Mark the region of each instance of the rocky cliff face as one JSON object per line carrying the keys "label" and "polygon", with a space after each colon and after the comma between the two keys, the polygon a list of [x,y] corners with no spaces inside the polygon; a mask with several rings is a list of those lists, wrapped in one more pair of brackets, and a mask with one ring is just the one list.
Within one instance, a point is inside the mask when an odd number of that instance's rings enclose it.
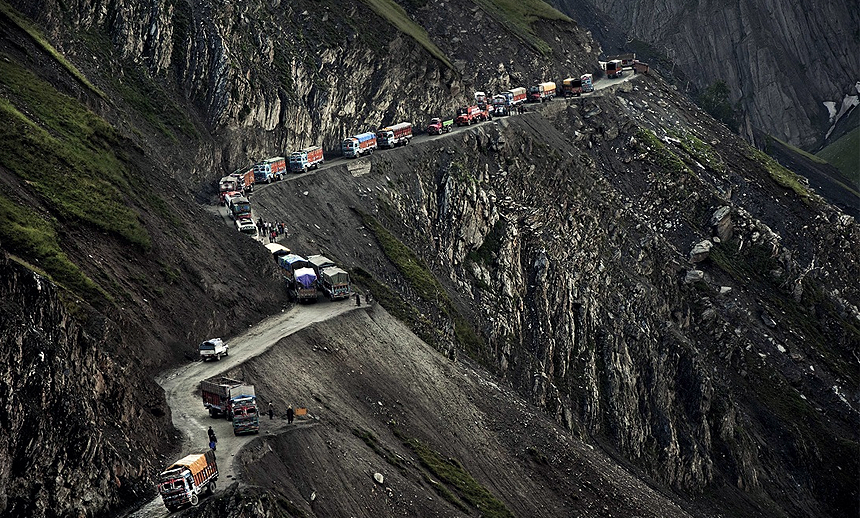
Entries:
{"label": "rocky cliff face", "polygon": [[[629,40],[635,39],[648,43],[683,69],[683,74],[702,88],[722,79],[730,87],[732,100],[740,105],[745,117],[742,133],[751,141],[754,127],[798,146],[812,149],[821,142],[830,126],[830,115],[824,103],[841,104],[844,97],[850,94],[860,72],[857,50],[860,36],[860,14],[852,2],[840,1],[810,6],[783,1],[727,5],[721,2],[688,3],[655,1],[633,2],[609,0],[596,0],[591,3],[612,19]],[[558,1],[554,3],[575,18],[579,5],[575,2]]]}
{"label": "rocky cliff face", "polygon": [[[541,28],[535,39],[547,47],[542,54],[528,45],[508,45],[519,37],[484,9],[467,2],[427,2],[413,14],[434,36],[429,44],[437,43],[442,54],[436,55],[361,3],[345,8],[337,2],[259,2],[190,4],[180,1],[164,1],[145,6],[119,1],[107,6],[83,2],[62,5],[49,0],[40,3],[19,2],[17,7],[53,30],[56,38],[75,62],[105,77],[125,77],[127,66],[142,67],[155,79],[177,85],[182,96],[197,109],[216,141],[204,146],[190,173],[180,179],[193,184],[211,182],[212,169],[230,171],[259,159],[317,143],[336,150],[344,137],[408,119],[422,126],[434,114],[450,113],[473,97],[471,88],[492,91],[554,78],[585,67],[597,56],[585,32],[569,22],[559,21]],[[75,31],[93,36],[70,42],[63,37]]]}
{"label": "rocky cliff face", "polygon": [[[645,471],[650,479],[734,516],[846,515],[856,511],[856,371],[848,359],[858,343],[857,223],[821,201],[802,182],[729,134],[659,81],[646,79],[606,96],[563,102],[430,143],[375,156],[329,176],[322,174],[267,188],[253,198],[272,220],[294,221],[295,244],[310,250],[324,246],[348,266],[363,268],[368,286],[403,296],[391,311],[412,304],[416,331],[440,347],[472,355],[565,426]],[[422,16],[446,58],[437,57],[362,8],[314,2],[156,2],[144,8],[120,1],[104,4],[47,1],[17,5],[43,24],[61,49],[117,102],[100,110],[119,127],[130,120],[129,138],[146,160],[140,175],[176,195],[169,203],[179,222],[141,211],[141,217],[158,237],[151,253],[137,257],[102,235],[73,228],[71,254],[136,312],[130,334],[149,321],[158,331],[143,334],[148,361],[165,364],[181,355],[174,350],[205,331],[223,334],[281,307],[270,259],[242,246],[181,191],[193,185],[198,200],[207,200],[220,173],[303,144],[322,142],[331,150],[343,136],[401,119],[449,112],[483,84],[489,90],[586,69],[597,50],[582,30],[564,21],[546,23],[538,33],[542,50],[491,35],[497,19],[468,2],[409,4],[414,16]],[[138,414],[156,429],[166,424],[157,407],[129,400],[139,374],[121,374],[133,383],[119,386],[122,354],[93,346],[116,343],[115,350],[135,349],[113,334],[127,322],[71,319],[55,297],[39,296],[27,273],[13,273],[7,289],[18,322],[30,323],[32,308],[47,307],[44,317],[68,332],[51,336],[43,322],[27,333],[8,325],[8,385],[34,385],[31,404],[14,394],[7,399],[10,435],[5,484],[28,496],[7,498],[6,508],[21,514],[48,514],[49,509],[96,513],[135,497],[121,488],[147,485],[160,432],[121,437]],[[81,369],[73,388],[81,403],[38,431],[27,428],[40,409],[65,401],[66,369]],[[409,278],[393,253],[380,250],[384,230],[409,247],[432,276]],[[17,345],[27,342],[64,351],[74,360],[52,364],[51,377],[33,377],[28,369],[52,360]],[[55,474],[72,468],[62,459],[87,457],[114,476],[106,483],[85,465],[68,477]],[[141,90],[175,109],[148,120]],[[24,438],[41,433],[35,464]],[[435,277],[442,290],[415,281]],[[92,495],[79,510],[74,500],[82,494]],[[51,442],[63,433],[76,439],[67,443]],[[87,447],[82,437],[105,436]],[[101,399],[83,394],[94,385]],[[734,83],[748,87],[740,72]]]}
{"label": "rocky cliff face", "polygon": [[[567,427],[599,442],[643,468],[655,481],[690,495],[710,494],[717,508],[736,516],[841,515],[857,507],[850,473],[857,471],[853,422],[857,418],[856,379],[849,352],[858,346],[858,294],[853,264],[858,258],[858,228],[853,219],[825,204],[793,175],[721,128],[665,85],[645,79],[607,96],[551,104],[538,112],[507,119],[414,150],[378,156],[354,181],[319,176],[292,191],[311,187],[374,214],[424,260],[483,338],[477,356]],[[346,238],[332,239],[334,229],[362,225],[347,216],[325,216],[297,248],[325,246],[326,252],[367,270],[396,289],[465,354],[473,344],[459,336],[457,319],[396,265],[398,258],[375,256]],[[302,214],[324,201],[311,197],[277,214]]]}
{"label": "rocky cliff face", "polygon": [[6,516],[91,516],[96,510],[112,508],[151,492],[147,478],[163,461],[162,450],[172,441],[167,435],[170,417],[161,389],[151,380],[144,377],[138,365],[129,361],[131,346],[124,343],[121,330],[80,301],[65,299],[50,282],[3,255],[0,287],[3,319],[0,335],[0,378],[5,388],[0,409],[0,465],[0,511]]}

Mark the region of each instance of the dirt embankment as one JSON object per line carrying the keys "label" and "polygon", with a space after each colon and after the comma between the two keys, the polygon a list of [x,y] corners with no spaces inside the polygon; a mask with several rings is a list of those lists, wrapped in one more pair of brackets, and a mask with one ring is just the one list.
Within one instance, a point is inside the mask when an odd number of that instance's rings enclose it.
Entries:
{"label": "dirt embankment", "polygon": [[[681,509],[611,461],[607,455],[586,445],[468,362],[452,362],[424,343],[381,308],[376,306],[321,322],[295,334],[231,372],[254,384],[261,398],[273,401],[280,414],[274,422],[264,419],[260,439],[252,440],[236,457],[236,469],[245,483],[266,489],[291,515],[320,516],[458,516],[479,514],[477,497],[430,466],[426,451],[436,452],[442,465],[474,478],[474,487],[485,487],[484,502],[496,502],[514,516],[603,516],[611,506],[613,515],[642,516],[687,516]],[[232,489],[204,502],[192,514],[203,516],[234,498]],[[282,414],[287,404],[309,408],[309,416],[285,427]],[[426,447],[424,455],[406,442]],[[383,475],[383,483],[373,480],[376,473]]]}

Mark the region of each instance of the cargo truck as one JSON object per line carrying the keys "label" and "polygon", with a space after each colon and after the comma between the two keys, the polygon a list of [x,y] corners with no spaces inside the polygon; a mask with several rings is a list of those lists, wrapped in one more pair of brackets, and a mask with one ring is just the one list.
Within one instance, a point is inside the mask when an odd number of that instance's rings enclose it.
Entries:
{"label": "cargo truck", "polygon": [[622,61],[617,59],[606,62],[606,73],[608,78],[615,78],[623,76],[623,68]]}
{"label": "cargo truck", "polygon": [[242,395],[231,398],[232,418],[232,423],[234,435],[259,433],[259,414],[256,397],[255,395]]}
{"label": "cargo truck", "polygon": [[313,146],[291,153],[289,161],[289,170],[292,172],[300,173],[307,172],[310,168],[317,169],[324,161],[323,150],[321,146]]}
{"label": "cargo truck", "polygon": [[295,254],[284,254],[277,257],[278,264],[284,271],[285,278],[288,288],[291,288],[295,279],[295,271],[301,268],[309,267],[308,261],[304,258]]}
{"label": "cargo truck", "polygon": [[228,192],[239,192],[238,180],[234,177],[230,176],[225,176],[220,179],[219,184],[219,199],[221,204],[224,205],[226,202],[225,197]]}
{"label": "cargo truck", "polygon": [[235,220],[246,219],[252,219],[252,214],[250,202],[246,197],[242,196],[237,197],[233,197],[229,199],[229,207],[231,215]]}
{"label": "cargo truck", "polygon": [[247,167],[238,169],[229,175],[229,176],[237,179],[239,189],[244,193],[250,193],[253,191],[254,181],[254,170],[252,165],[251,167]]}
{"label": "cargo truck", "polygon": [[496,117],[509,115],[509,111],[510,105],[508,101],[507,97],[501,94],[496,94],[492,100],[493,116]]}
{"label": "cargo truck", "polygon": [[232,398],[239,396],[251,396],[255,395],[254,386],[241,381],[225,377],[216,377],[208,380],[201,381],[201,389],[204,408],[208,410],[211,417],[217,417],[222,414],[228,420],[232,419]]}
{"label": "cargo truck", "polygon": [[584,74],[580,77],[581,81],[582,89],[583,93],[589,93],[594,91],[593,74]]}
{"label": "cargo truck", "polygon": [[507,91],[503,92],[503,95],[508,99],[510,106],[516,106],[526,102],[527,98],[527,92],[525,88],[521,87],[517,87]]}
{"label": "cargo truck", "polygon": [[282,179],[286,172],[286,159],[283,157],[272,157],[259,163],[254,166],[254,174],[255,182],[259,183],[263,182],[268,183]]}
{"label": "cargo truck", "polygon": [[371,132],[366,132],[344,139],[341,146],[343,155],[346,157],[357,158],[365,154],[371,154],[377,147],[377,138],[375,133]]}
{"label": "cargo truck", "polygon": [[456,125],[461,126],[471,125],[471,124],[489,120],[490,116],[485,104],[483,107],[475,105],[475,106],[462,107],[457,110],[457,115],[454,121]]}
{"label": "cargo truck", "polygon": [[572,96],[581,96],[582,92],[582,83],[581,79],[577,78],[570,77],[563,80],[562,88],[564,97],[566,98]]}
{"label": "cargo truck", "polygon": [[427,133],[431,135],[438,135],[450,132],[453,127],[454,121],[453,119],[445,120],[444,121],[440,118],[432,118],[427,128]]}
{"label": "cargo truck", "polygon": [[323,267],[319,276],[319,283],[324,293],[331,301],[349,298],[351,293],[350,280],[349,274],[340,268],[335,266]]}
{"label": "cargo truck", "polygon": [[221,357],[229,355],[229,345],[224,343],[221,338],[212,338],[199,344],[198,349],[199,355],[202,361],[206,361],[212,359],[220,361]]}
{"label": "cargo truck", "polygon": [[552,100],[556,94],[556,84],[553,82],[544,82],[529,88],[529,93],[528,100],[531,102],[541,102]]}
{"label": "cargo truck", "polygon": [[219,474],[214,451],[210,450],[203,453],[191,454],[175,462],[157,476],[157,487],[166,508],[171,512],[186,506],[196,506],[199,502],[199,496],[205,489],[210,495],[216,491],[216,483]]}
{"label": "cargo truck", "polygon": [[377,143],[380,148],[393,148],[397,146],[407,145],[413,135],[411,122],[402,122],[391,126],[386,127],[377,131]]}
{"label": "cargo truck", "polygon": [[291,293],[298,302],[310,302],[318,300],[317,283],[317,276],[314,270],[309,267],[298,268],[294,272],[294,280],[293,289]]}

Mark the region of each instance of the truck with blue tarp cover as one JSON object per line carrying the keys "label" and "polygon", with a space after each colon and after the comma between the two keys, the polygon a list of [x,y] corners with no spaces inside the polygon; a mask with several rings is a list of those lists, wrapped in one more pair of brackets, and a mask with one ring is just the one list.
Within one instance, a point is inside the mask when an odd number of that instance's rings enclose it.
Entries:
{"label": "truck with blue tarp cover", "polygon": [[294,276],[294,272],[298,269],[310,266],[306,258],[293,254],[285,254],[287,255],[282,255],[277,258],[278,264],[285,272],[286,279],[288,286],[292,286],[295,279]]}
{"label": "truck with blue tarp cover", "polygon": [[356,158],[365,154],[371,154],[377,147],[377,135],[373,132],[366,132],[344,139],[341,146],[343,155],[346,157]]}
{"label": "truck with blue tarp cover", "polygon": [[317,276],[313,268],[305,266],[294,270],[294,281],[292,293],[291,293],[298,302],[309,302],[318,300],[317,283]]}

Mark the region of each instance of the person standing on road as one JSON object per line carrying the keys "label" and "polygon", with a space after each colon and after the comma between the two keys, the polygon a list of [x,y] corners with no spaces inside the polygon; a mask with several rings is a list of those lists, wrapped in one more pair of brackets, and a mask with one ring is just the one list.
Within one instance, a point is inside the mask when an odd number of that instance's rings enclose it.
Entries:
{"label": "person standing on road", "polygon": [[212,442],[216,442],[217,444],[217,438],[215,433],[211,426],[210,426],[208,430],[208,434],[209,440]]}
{"label": "person standing on road", "polygon": [[271,421],[273,418],[274,412],[273,405],[270,401],[269,403],[268,406],[268,414]]}
{"label": "person standing on road", "polygon": [[356,293],[356,306],[361,306],[361,301],[360,294],[358,293]]}
{"label": "person standing on road", "polygon": [[294,411],[292,407],[293,406],[288,406],[287,413],[287,418],[288,424],[292,424],[294,417]]}

